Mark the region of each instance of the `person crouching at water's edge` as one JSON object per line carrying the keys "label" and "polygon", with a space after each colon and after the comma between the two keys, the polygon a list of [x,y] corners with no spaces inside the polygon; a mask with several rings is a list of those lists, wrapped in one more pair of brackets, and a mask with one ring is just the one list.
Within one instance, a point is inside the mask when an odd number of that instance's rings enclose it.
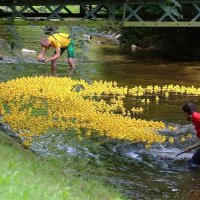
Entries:
{"label": "person crouching at water's edge", "polygon": [[[195,110],[197,110],[195,105],[193,103],[189,102],[182,107],[182,108],[184,112],[185,116],[188,121],[192,121],[193,124],[195,128],[196,132],[196,136],[200,139],[200,113]],[[200,147],[194,154],[190,160],[189,159],[188,163],[190,166],[199,165],[200,167]],[[188,152],[197,147],[200,146],[200,142],[199,142],[195,144],[186,148],[186,152]]]}
{"label": "person crouching at water's edge", "polygon": [[[52,35],[46,39],[46,38],[41,40],[40,43],[42,47],[42,50],[39,55],[38,58],[39,61],[47,63],[47,62],[51,61],[51,68],[52,72],[55,72],[56,70],[56,62],[58,58],[60,58],[64,51],[67,50],[68,58],[68,62],[70,66],[70,74],[73,75],[75,71],[75,44],[74,40],[70,38],[69,34],[63,33],[59,33]],[[46,50],[47,51],[50,47],[55,48],[55,50],[54,54],[51,58],[47,59],[44,58]]]}

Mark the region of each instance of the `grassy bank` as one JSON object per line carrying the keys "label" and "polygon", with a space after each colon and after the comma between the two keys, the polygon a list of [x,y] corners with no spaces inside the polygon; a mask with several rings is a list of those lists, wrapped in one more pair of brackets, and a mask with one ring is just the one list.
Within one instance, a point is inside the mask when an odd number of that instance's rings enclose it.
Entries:
{"label": "grassy bank", "polygon": [[23,148],[20,144],[16,143],[2,132],[0,130],[0,153],[2,161],[0,167],[0,186],[1,200],[68,200],[66,199],[75,200],[120,200],[123,198],[112,188],[102,183],[102,181],[96,177],[93,178],[95,179],[87,178],[79,173],[80,174],[75,175],[74,171],[73,166],[70,166],[64,170],[63,171],[63,167],[64,163],[53,160],[49,161],[43,159],[34,154],[28,150]]}

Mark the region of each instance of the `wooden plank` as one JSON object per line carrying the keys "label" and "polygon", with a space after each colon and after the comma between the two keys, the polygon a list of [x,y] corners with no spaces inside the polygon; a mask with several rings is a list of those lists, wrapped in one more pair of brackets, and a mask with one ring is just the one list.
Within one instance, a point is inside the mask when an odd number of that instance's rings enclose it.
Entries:
{"label": "wooden plank", "polygon": [[14,22],[10,19],[1,19],[0,21],[0,25],[10,25],[27,26],[31,25],[38,26],[44,26],[48,25],[53,26],[57,25],[58,26],[73,26],[71,25],[78,26],[115,26],[134,27],[200,27],[200,22],[156,22],[152,21],[136,22],[130,21],[122,23],[123,22],[115,21],[102,20],[96,21],[89,20],[87,21],[74,20],[62,21],[27,21],[29,20],[24,21],[19,19],[15,19]]}
{"label": "wooden plank", "polygon": [[[114,3],[116,4],[133,3],[154,3],[167,2],[164,0],[127,0],[129,1],[125,0],[66,0],[45,0],[0,0],[0,6],[11,5],[57,5],[61,4],[76,5],[85,4],[89,5],[104,4]],[[191,0],[191,1],[188,2],[196,2]],[[199,0],[198,2],[200,2]]]}
{"label": "wooden plank", "polygon": [[[23,13],[24,16],[30,18],[34,18],[31,20],[34,20],[38,18],[44,18],[44,21],[46,17],[47,18],[51,15],[50,11],[49,13],[38,13],[40,14],[32,13]],[[75,20],[79,18],[83,18],[85,15],[86,14],[78,13],[58,13],[62,18],[66,18],[67,21],[67,18],[74,18]],[[11,12],[9,13],[0,12],[0,21],[2,18],[11,17],[12,17],[12,13]],[[100,14],[102,13],[98,14],[98,13],[94,15],[101,20],[102,18],[104,19],[108,19],[109,17],[109,15],[107,14]],[[121,21],[122,19],[122,14],[115,14],[115,19],[117,19]]]}
{"label": "wooden plank", "polygon": [[[188,17],[183,16],[183,20],[176,19],[172,14],[163,8],[164,13],[158,21],[158,16],[151,16],[143,17],[146,13],[142,9],[141,13],[138,12],[143,5],[148,5],[157,4],[160,2],[164,2],[167,0],[99,0],[56,0],[0,0],[0,7],[2,3],[11,8],[13,7],[13,11],[7,12],[0,9],[0,20],[0,24],[12,24],[12,21],[8,20],[1,20],[5,17],[20,17],[24,19],[24,23],[22,20],[14,20],[14,23],[18,23],[26,25],[35,24],[35,25],[39,24],[51,25],[56,23],[61,26],[63,25],[70,24],[85,26],[110,26],[118,26],[122,25],[126,27],[200,27],[200,22],[196,21],[200,19],[200,0],[180,0],[179,2],[181,5],[185,3],[192,5],[196,4],[196,12],[195,16],[191,16],[194,14],[188,12]],[[68,9],[64,7],[69,5],[84,5],[79,13],[74,13],[70,12],[66,13],[62,12],[62,9]],[[24,12],[29,6],[34,11],[33,5],[34,6],[38,5],[39,6],[44,5],[48,9],[48,13],[32,12]],[[116,9],[112,9],[117,5],[120,5],[120,8],[124,8],[124,13],[120,12],[116,13]],[[112,12],[99,12],[101,7],[107,8]],[[109,21],[109,18],[115,19],[117,21]],[[90,8],[93,4],[92,10],[88,9],[88,5]],[[58,8],[57,9],[53,8],[53,5]],[[19,5],[16,10],[14,8]],[[135,21],[131,21],[133,17]],[[90,20],[92,18],[95,20]],[[127,11],[127,7],[129,10]],[[44,20],[46,21],[39,21]],[[187,20],[189,21],[182,21]]]}
{"label": "wooden plank", "polygon": [[53,26],[68,26],[72,25],[79,26],[122,26],[122,22],[113,21],[103,20],[96,21],[90,20],[80,21],[82,20],[76,20],[72,19],[70,22],[70,20],[66,21],[46,21],[32,21],[26,20],[26,21],[18,19],[15,19],[14,22],[10,19],[0,19],[0,25],[9,25],[26,26],[30,25],[39,26],[44,26],[48,25]]}
{"label": "wooden plank", "polygon": [[175,22],[169,21],[171,22],[167,21],[169,22],[164,21],[160,22],[150,21],[137,22],[131,21],[126,21],[128,22],[124,22],[123,25],[125,27],[200,27],[200,22]]}
{"label": "wooden plank", "polygon": [[[89,5],[104,4],[113,3],[117,4],[132,3],[154,3],[166,2],[166,0],[66,0],[45,0],[0,0],[0,6],[13,5],[57,5],[61,4],[76,5],[85,4]],[[200,0],[180,0],[179,3],[200,3]]]}

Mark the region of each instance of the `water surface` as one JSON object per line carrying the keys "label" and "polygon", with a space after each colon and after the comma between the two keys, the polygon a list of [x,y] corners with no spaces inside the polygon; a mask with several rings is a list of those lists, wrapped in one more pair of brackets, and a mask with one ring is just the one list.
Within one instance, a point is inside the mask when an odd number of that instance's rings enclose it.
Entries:
{"label": "water surface", "polygon": [[[174,145],[168,144],[152,147],[154,151],[146,150],[143,145],[137,144],[132,144],[123,141],[107,142],[98,145],[98,151],[87,147],[84,143],[80,144],[69,143],[68,136],[50,135],[42,137],[33,147],[37,151],[44,155],[53,154],[72,155],[89,159],[95,165],[103,164],[107,171],[108,175],[108,181],[119,188],[129,199],[199,199],[200,191],[200,175],[199,170],[188,168],[185,160],[175,161],[158,155],[162,151],[174,150],[170,154],[177,153],[174,149],[180,151],[188,145],[196,141],[195,137],[183,144],[178,142],[181,136],[194,131],[192,128],[188,129],[187,122],[181,110],[182,105],[187,101],[192,100],[200,107],[199,98],[194,96],[178,95],[172,95],[167,98],[161,95],[159,103],[155,102],[154,97],[150,96],[150,104],[142,104],[141,99],[148,97],[128,97],[125,101],[126,107],[130,108],[134,106],[139,107],[141,106],[145,108],[143,113],[134,117],[149,120],[159,120],[171,124],[175,123],[178,128],[177,133],[172,133],[168,130],[167,134],[177,135],[177,141]],[[126,86],[130,87],[138,86],[157,85],[161,86],[168,84],[191,86],[199,87],[200,79],[200,62],[174,62],[160,59],[158,55],[146,49],[143,49],[133,52],[128,49],[121,48],[116,41],[109,37],[104,37],[94,36],[88,45],[89,48],[87,52],[88,60],[81,61],[77,60],[77,74],[75,78],[81,77],[91,81],[97,80],[116,81],[119,86]],[[5,81],[16,78],[26,76],[39,76],[37,75],[51,76],[50,64],[45,64],[37,62],[36,58],[41,48],[39,44],[40,38],[46,37],[40,27],[21,27],[16,27],[15,34],[8,34],[8,27],[1,27],[0,37],[6,41],[1,45],[0,54],[4,55],[4,60],[0,62],[1,67],[0,76],[0,81]],[[66,57],[64,56],[59,60],[56,75],[62,77],[68,75],[68,66],[66,63]],[[25,48],[38,51],[36,55],[22,55],[21,48]],[[13,40],[16,45],[12,52],[9,45]],[[61,31],[66,31],[63,27]],[[50,56],[53,52],[47,54]]]}

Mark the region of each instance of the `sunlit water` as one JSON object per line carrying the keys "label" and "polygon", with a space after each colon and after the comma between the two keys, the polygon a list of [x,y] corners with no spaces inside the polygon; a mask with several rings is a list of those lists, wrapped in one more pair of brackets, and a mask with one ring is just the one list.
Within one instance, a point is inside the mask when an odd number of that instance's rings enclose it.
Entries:
{"label": "sunlit water", "polygon": [[[79,143],[69,142],[69,138],[63,134],[50,134],[39,139],[33,144],[32,148],[43,156],[53,155],[58,156],[65,156],[69,155],[87,159],[96,166],[103,164],[107,171],[107,177],[108,181],[119,188],[129,199],[199,199],[200,193],[200,173],[198,169],[192,169],[187,166],[187,159],[193,154],[186,154],[179,159],[174,156],[189,145],[194,143],[197,139],[194,137],[185,143],[179,143],[180,137],[185,136],[189,133],[194,133],[193,127],[187,125],[188,123],[183,115],[181,108],[186,101],[193,100],[196,104],[200,106],[199,97],[174,95],[169,97],[160,97],[159,103],[156,103],[153,97],[149,96],[150,100],[150,105],[143,104],[140,100],[147,97],[128,97],[125,101],[127,108],[144,106],[144,112],[133,117],[149,120],[160,120],[178,127],[177,131],[173,132],[166,130],[160,134],[170,134],[175,137],[175,144],[154,145],[151,150],[146,150],[142,144],[133,144],[122,141],[105,141],[99,144],[97,149],[91,147],[94,146],[96,141],[89,141],[93,144],[89,147],[83,142]],[[126,86],[130,87],[138,86],[174,84],[199,87],[200,77],[200,62],[167,62],[154,55],[149,56],[149,50],[141,50],[134,52],[129,51],[129,49],[121,49],[116,40],[94,36],[88,45],[90,49],[86,53],[89,59],[84,64],[81,60],[77,62],[77,75],[91,81],[97,80],[116,81],[119,86]],[[14,78],[26,76],[51,75],[50,65],[37,62],[36,55],[22,55],[21,52],[22,47],[40,52],[39,39],[45,35],[40,27],[18,27],[17,31],[21,39],[19,42],[21,46],[17,47],[14,57],[8,51],[8,47],[7,43],[11,39],[5,27],[1,27],[1,31],[0,36],[6,40],[1,47],[0,54],[4,55],[4,60],[0,62],[1,66],[0,77],[0,81],[6,81]],[[58,63],[57,76],[66,76],[68,67],[65,62],[64,55]]]}

